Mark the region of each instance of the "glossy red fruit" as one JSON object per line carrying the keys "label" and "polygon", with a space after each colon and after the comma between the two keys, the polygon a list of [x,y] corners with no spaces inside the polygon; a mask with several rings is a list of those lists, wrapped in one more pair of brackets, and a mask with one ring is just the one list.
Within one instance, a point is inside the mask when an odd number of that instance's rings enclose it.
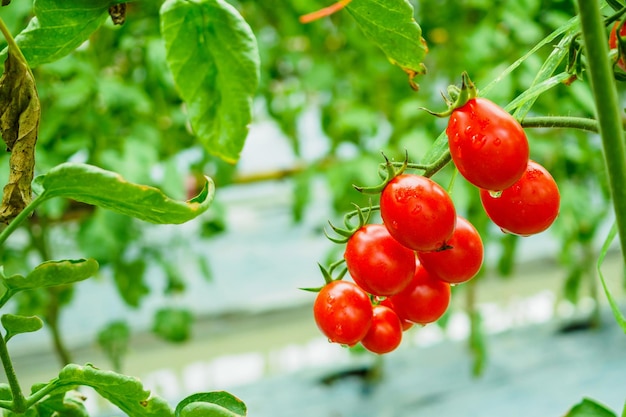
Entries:
{"label": "glossy red fruit", "polygon": [[[403,332],[413,327],[414,323],[403,318],[399,316],[398,316],[401,322]],[[380,305],[382,305],[392,309],[397,315],[397,311],[393,304],[393,303],[390,298],[386,298],[380,302]]]}
{"label": "glossy red fruit", "polygon": [[456,227],[452,236],[447,242],[448,249],[434,252],[418,252],[418,257],[422,265],[429,273],[437,278],[450,283],[457,284],[465,282],[473,278],[479,271],[483,263],[484,251],[482,240],[478,232],[472,224],[466,219],[457,215]]}
{"label": "glossy red fruit", "polygon": [[[609,49],[617,49],[618,47],[617,30],[620,24],[619,20],[618,22],[615,22],[609,35]],[[617,61],[617,65],[623,70],[626,71],[626,62],[623,56]],[[626,25],[623,25],[620,31],[620,36],[626,38]]]}
{"label": "glossy red fruit", "polygon": [[524,173],[529,157],[529,147],[526,135],[522,127],[517,120],[502,108],[489,100],[482,98],[472,98],[465,104],[452,112],[446,130],[452,159],[462,176],[475,186],[483,189],[496,191],[506,189],[516,182]]}
{"label": "glossy red fruit", "polygon": [[452,200],[446,191],[438,184],[432,180],[423,176],[408,174],[401,174],[392,179],[382,191],[380,201],[380,209],[382,220],[392,236],[403,245],[413,250],[420,251],[428,251],[440,249],[451,235],[454,229],[456,220],[456,211]]}
{"label": "glossy red fruit", "polygon": [[416,272],[414,277],[405,290],[390,298],[399,317],[420,324],[425,324],[433,322],[437,320],[444,314],[448,307],[450,302],[451,294],[450,284],[436,278],[430,274],[422,265],[418,263],[416,268]]}
{"label": "glossy red fruit", "polygon": [[381,354],[389,353],[394,350],[400,345],[402,338],[402,327],[401,322],[397,315],[391,308],[381,305],[375,305],[373,309],[372,323],[366,335],[361,341],[362,345],[368,350],[374,353]]}
{"label": "glossy red fruit", "polygon": [[339,280],[331,282],[322,288],[314,301],[313,310],[315,322],[323,334],[332,342],[352,346],[358,343],[367,333],[371,324],[373,315],[371,302],[366,292],[352,282]]}
{"label": "glossy red fruit", "polygon": [[387,296],[395,294],[404,289],[414,275],[415,269],[415,253],[395,240],[383,224],[368,224],[363,226],[352,235],[346,245],[344,256],[349,274],[360,287],[370,294],[380,296]]}
{"label": "glossy red fruit", "polygon": [[525,236],[539,233],[550,227],[558,215],[560,204],[560,194],[556,183],[548,171],[541,165],[533,161],[529,161],[525,174],[512,186],[502,192],[500,196],[495,196],[484,190],[480,191],[481,202],[489,218],[505,232]]}

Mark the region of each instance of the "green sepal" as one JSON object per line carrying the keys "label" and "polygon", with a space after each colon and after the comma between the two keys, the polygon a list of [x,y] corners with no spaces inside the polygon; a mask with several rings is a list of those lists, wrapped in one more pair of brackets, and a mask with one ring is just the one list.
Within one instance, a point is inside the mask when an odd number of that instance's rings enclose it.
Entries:
{"label": "green sepal", "polygon": [[436,112],[426,108],[422,107],[419,108],[434,116],[442,118],[448,117],[457,109],[465,105],[470,100],[478,96],[478,91],[475,85],[471,80],[467,72],[462,72],[462,83],[460,88],[454,85],[448,87],[448,96],[442,95],[445,102],[448,107],[445,111],[440,112]]}
{"label": "green sepal", "polygon": [[364,187],[353,185],[354,188],[358,191],[365,194],[380,194],[386,186],[392,179],[401,174],[406,170],[409,164],[408,161],[408,150],[405,153],[405,158],[401,166],[398,168],[390,161],[384,153],[381,153],[385,161],[382,165],[383,174],[381,175],[382,179],[381,183],[377,185],[368,187]]}

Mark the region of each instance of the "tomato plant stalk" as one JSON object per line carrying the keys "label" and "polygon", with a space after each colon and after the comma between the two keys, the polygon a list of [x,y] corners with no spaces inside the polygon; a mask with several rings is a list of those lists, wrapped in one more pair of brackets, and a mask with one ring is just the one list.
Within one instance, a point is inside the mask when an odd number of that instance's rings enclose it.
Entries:
{"label": "tomato plant stalk", "polygon": [[588,71],[595,103],[600,135],[602,139],[604,154],[620,240],[623,260],[626,264],[626,186],[626,148],[615,82],[611,65],[608,55],[608,41],[599,0],[577,0],[583,38],[588,64]]}

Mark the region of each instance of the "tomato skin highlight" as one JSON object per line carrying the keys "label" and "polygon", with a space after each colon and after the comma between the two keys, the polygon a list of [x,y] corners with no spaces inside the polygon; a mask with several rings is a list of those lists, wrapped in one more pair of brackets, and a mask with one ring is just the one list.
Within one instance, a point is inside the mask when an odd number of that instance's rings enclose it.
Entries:
{"label": "tomato skin highlight", "polygon": [[467,220],[461,216],[457,216],[456,227],[454,232],[450,239],[446,242],[450,248],[434,252],[418,252],[417,255],[422,265],[429,273],[437,278],[452,284],[457,284],[469,281],[478,273],[482,265],[484,256],[484,248],[480,235],[473,225]]}
{"label": "tomato skin highlight", "polygon": [[456,211],[452,199],[442,187],[431,179],[422,176],[410,174],[402,174],[395,177],[386,185],[381,194],[380,201],[380,209],[382,220],[392,236],[403,245],[415,251],[428,251],[441,249],[454,230],[456,219]]}
{"label": "tomato skin highlight", "polygon": [[410,284],[400,293],[390,297],[396,312],[400,318],[419,324],[426,324],[431,323],[439,319],[445,312],[449,305],[451,297],[451,291],[450,284],[434,277],[418,262],[415,275]]}
{"label": "tomato skin highlight", "polygon": [[558,215],[560,204],[560,194],[556,183],[550,173],[541,165],[531,160],[528,164],[527,170],[520,180],[511,187],[504,190],[500,196],[496,198],[484,190],[480,190],[480,196],[483,207],[489,218],[505,232],[523,236],[527,236],[539,233],[550,227]]}
{"label": "tomato skin highlight", "polygon": [[400,319],[397,315],[391,308],[381,305],[375,305],[373,309],[372,323],[365,337],[361,340],[361,344],[368,350],[373,353],[382,354],[388,353],[394,350],[400,345],[402,338],[402,327]]}
{"label": "tomato skin highlight", "polygon": [[479,188],[488,190],[497,191],[503,190],[509,187],[521,177],[525,171],[529,156],[529,144],[525,133],[519,122],[501,107],[487,99],[478,97],[470,99],[467,103],[452,112],[446,130],[452,159],[462,176],[469,182]]}
{"label": "tomato skin highlight", "polygon": [[348,271],[353,280],[363,289],[370,294],[380,296],[388,296],[398,293],[408,285],[415,272],[415,253],[395,240],[383,224],[366,224],[354,233],[348,240],[344,254]]}
{"label": "tomato skin highlight", "polygon": [[331,342],[353,346],[362,340],[371,325],[373,315],[371,302],[366,292],[352,282],[339,280],[325,285],[319,292],[314,302],[313,308],[314,318],[319,329]]}

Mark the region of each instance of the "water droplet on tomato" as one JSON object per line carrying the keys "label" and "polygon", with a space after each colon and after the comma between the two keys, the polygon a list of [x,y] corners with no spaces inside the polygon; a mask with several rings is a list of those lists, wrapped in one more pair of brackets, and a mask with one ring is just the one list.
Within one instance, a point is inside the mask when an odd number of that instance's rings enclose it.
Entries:
{"label": "water droplet on tomato", "polygon": [[421,212],[422,211],[422,207],[421,205],[417,205],[413,207],[411,211],[412,214],[417,214]]}
{"label": "water droplet on tomato", "polygon": [[472,145],[474,149],[478,149],[482,147],[485,143],[487,138],[483,135],[476,134],[471,137],[472,143]]}
{"label": "water droplet on tomato", "polygon": [[502,193],[501,189],[500,191],[489,191],[489,195],[493,198],[500,198],[502,194]]}
{"label": "water droplet on tomato", "polygon": [[394,230],[398,230],[399,228],[398,222],[395,220],[393,220],[391,224],[391,226]]}
{"label": "water droplet on tomato", "polygon": [[500,138],[496,138],[493,143],[495,147],[496,146],[499,146],[501,144],[501,140]]}

